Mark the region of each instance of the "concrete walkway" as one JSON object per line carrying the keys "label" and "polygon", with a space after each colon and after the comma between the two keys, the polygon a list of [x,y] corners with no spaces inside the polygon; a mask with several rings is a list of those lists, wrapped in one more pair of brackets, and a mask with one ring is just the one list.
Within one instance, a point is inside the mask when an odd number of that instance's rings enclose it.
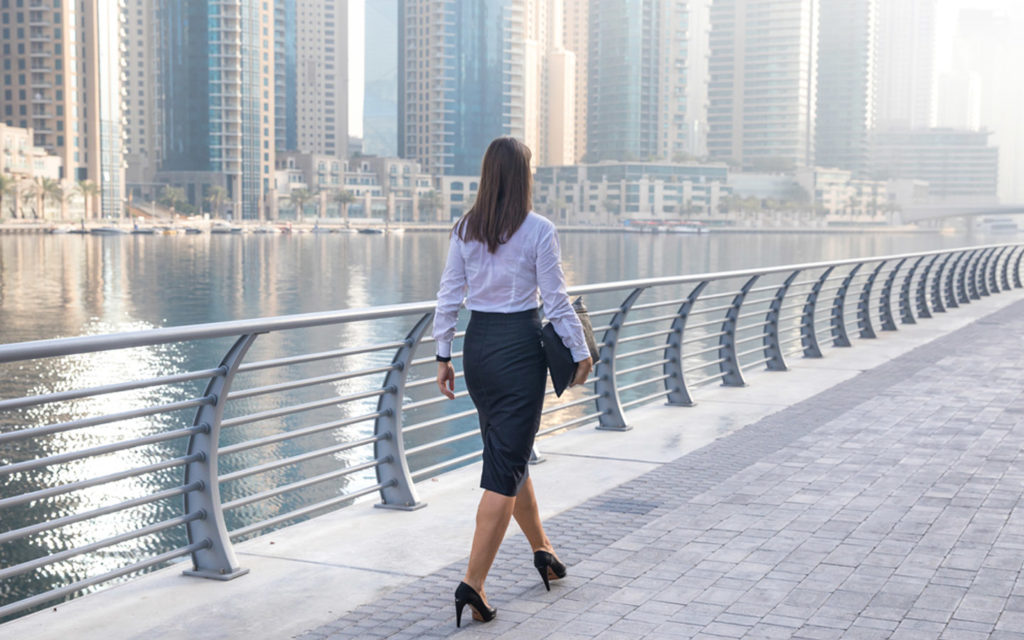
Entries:
{"label": "concrete walkway", "polygon": [[348,508],[236,545],[239,562],[251,573],[227,583],[182,577],[180,564],[0,626],[0,638],[10,639],[210,638],[516,638],[828,637],[1024,638],[1024,510],[1022,506],[1024,425],[1024,290],[1004,292],[842,349],[826,349],[824,359],[792,359],[788,373],[747,372],[748,388],[699,388],[693,409],[650,405],[628,412],[631,432],[600,432],[584,427],[539,442],[547,461],[532,470],[546,527],[570,573],[545,593],[522,535],[513,525],[487,583],[488,597],[500,612],[494,623],[454,625],[452,592],[463,572],[478,494],[479,465],[468,466],[417,485],[428,507],[411,513],[373,509],[371,497]]}
{"label": "concrete walkway", "polygon": [[1024,502],[1024,301],[1013,305],[647,473],[548,520],[545,527],[571,572],[546,593],[521,542],[504,545],[488,582],[489,601],[500,610],[496,621],[455,630],[451,593],[463,571],[462,561],[399,589],[330,623],[301,635],[302,640],[329,638],[595,638],[604,639],[718,637],[731,638],[1024,638]]}

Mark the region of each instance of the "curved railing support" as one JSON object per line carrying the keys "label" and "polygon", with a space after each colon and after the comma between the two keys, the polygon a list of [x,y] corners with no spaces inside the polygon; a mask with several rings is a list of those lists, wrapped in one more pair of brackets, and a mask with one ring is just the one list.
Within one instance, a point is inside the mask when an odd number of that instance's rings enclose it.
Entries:
{"label": "curved railing support", "polygon": [[968,295],[970,300],[979,300],[981,296],[978,286],[978,272],[983,259],[987,250],[973,250],[971,258],[972,258],[966,266],[968,272],[967,277],[967,287]]}
{"label": "curved railing support", "polygon": [[912,285],[912,281],[917,269],[925,257],[923,256],[915,261],[906,274],[900,288],[899,301],[899,308],[901,323],[906,324],[915,324],[916,321],[911,308],[910,299],[910,290]]}
{"label": "curved railing support", "polygon": [[392,361],[392,367],[386,375],[383,385],[386,393],[379,397],[377,411],[380,415],[376,418],[374,432],[378,439],[374,444],[375,459],[383,461],[376,466],[376,474],[380,488],[381,502],[374,507],[402,510],[415,510],[427,505],[419,500],[409,470],[402,431],[402,405],[407,375],[417,347],[433,317],[433,312],[423,315],[406,337],[403,346],[398,348]]}
{"label": "curved railing support", "polygon": [[928,279],[932,269],[936,262],[939,256],[935,255],[925,264],[918,281],[918,285],[915,291],[915,304],[918,318],[933,318],[928,305]]}
{"label": "curved railing support", "polygon": [[1009,266],[1011,263],[1015,248],[1011,247],[1006,247],[1006,256],[1002,264],[1000,275],[1002,286],[1002,290],[1006,291],[1012,288],[1009,276]]}
{"label": "curved railing support", "polygon": [[201,512],[204,516],[188,522],[186,528],[189,544],[207,541],[207,546],[191,553],[193,569],[184,571],[185,575],[221,580],[230,580],[246,574],[250,570],[239,568],[226,527],[219,491],[218,452],[221,422],[232,381],[246,353],[258,335],[253,333],[240,336],[222,360],[219,374],[209,380],[204,396],[214,399],[212,403],[198,408],[193,425],[207,427],[203,431],[192,435],[187,445],[187,455],[202,454],[201,458],[186,465],[184,473],[184,486],[196,482],[202,483],[202,490],[183,494],[185,514]]}
{"label": "curved railing support", "polygon": [[763,342],[767,369],[773,371],[784,371],[788,370],[781,344],[779,323],[781,314],[781,309],[787,292],[792,283],[801,272],[800,270],[795,270],[788,276],[780,287],[775,292],[765,320],[765,330]]}
{"label": "curved railing support", "polygon": [[801,343],[804,349],[804,357],[813,358],[823,358],[815,329],[814,317],[817,301],[823,286],[835,267],[829,266],[811,288],[802,310],[800,332],[801,330]]}
{"label": "curved railing support", "polygon": [[958,294],[960,283],[959,277],[962,272],[960,266],[966,255],[966,252],[959,252],[953,260],[946,282],[944,289],[945,295],[945,303],[947,308],[958,308],[960,304]]}
{"label": "curved railing support", "polygon": [[734,298],[730,307],[726,312],[726,317],[721,328],[722,334],[719,338],[719,345],[718,356],[720,360],[719,367],[722,377],[722,384],[726,386],[745,386],[740,363],[736,348],[736,334],[739,313],[746,296],[760,276],[756,274],[746,282]]}
{"label": "curved railing support", "polygon": [[988,275],[990,270],[989,266],[994,256],[995,248],[983,251],[978,267],[977,281],[978,293],[983,297],[987,297],[992,294],[989,288]]}
{"label": "curved railing support", "polygon": [[664,359],[668,361],[663,367],[663,373],[669,376],[664,383],[668,391],[667,404],[671,406],[694,406],[695,404],[686,385],[682,364],[682,343],[685,331],[685,327],[689,314],[700,295],[710,282],[702,281],[693,289],[679,309],[672,325],[672,331],[667,338],[667,343],[664,354]]}
{"label": "curved railing support", "polygon": [[1021,266],[1022,258],[1024,258],[1024,247],[1021,247],[1017,257],[1013,271],[1013,280],[1015,288],[1024,288],[1024,284],[1021,279]]}
{"label": "curved railing support", "polygon": [[622,411],[615,371],[615,361],[618,342],[623,324],[631,308],[646,287],[641,287],[633,290],[620,306],[609,323],[609,328],[605,331],[600,349],[600,358],[595,371],[595,392],[598,396],[596,403],[600,416],[596,429],[622,431],[631,429],[626,423]]}
{"label": "curved railing support", "polygon": [[947,266],[953,254],[948,254],[940,261],[933,280],[931,289],[932,309],[938,313],[946,312],[946,308],[943,302],[943,284]]}
{"label": "curved railing support", "polygon": [[1003,259],[1003,255],[1009,247],[1004,247],[1002,248],[994,249],[992,263],[988,273],[989,281],[989,289],[991,293],[999,293],[1002,289],[999,283],[999,278],[1000,274],[999,265]]}
{"label": "curved railing support", "polygon": [[863,339],[873,339],[877,337],[872,324],[870,314],[870,298],[874,283],[887,261],[884,260],[879,263],[868,277],[862,289],[858,299],[857,316],[857,320],[860,331],[860,337]]}
{"label": "curved railing support", "polygon": [[838,347],[850,347],[851,343],[846,329],[845,316],[845,298],[853,279],[863,265],[863,263],[855,265],[843,280],[834,297],[831,313],[831,331],[833,338],[833,346]]}
{"label": "curved railing support", "polygon": [[895,265],[886,278],[879,298],[881,322],[882,323],[881,330],[886,331],[897,331],[897,326],[892,311],[891,298],[892,288],[897,275],[905,262],[907,258],[903,258]]}

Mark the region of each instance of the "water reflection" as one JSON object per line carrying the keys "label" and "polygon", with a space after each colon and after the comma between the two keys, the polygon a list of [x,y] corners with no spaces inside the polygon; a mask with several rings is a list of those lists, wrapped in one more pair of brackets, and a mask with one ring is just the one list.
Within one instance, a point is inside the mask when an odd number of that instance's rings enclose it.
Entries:
{"label": "water reflection", "polygon": [[[174,236],[0,236],[0,343],[427,300],[433,298],[449,242],[441,232],[386,236],[344,235]],[[824,235],[710,234],[697,236],[565,233],[561,237],[566,275],[571,285],[963,246],[964,239],[933,235]],[[0,366],[0,398],[10,398],[216,367],[233,341],[212,340]],[[0,545],[0,565],[10,566],[177,516],[182,502],[175,497]],[[3,581],[0,604],[127,564],[133,559],[186,544],[182,526]],[[49,519],[87,511],[182,484],[182,469],[175,468],[104,484],[3,510],[1,532]],[[199,397],[206,382],[196,381],[0,413],[0,433]],[[185,410],[53,434],[22,443],[0,445],[0,463],[16,462],[191,426],[196,411]],[[407,334],[419,318],[410,317],[259,336],[247,356],[249,362],[395,340]],[[5,476],[4,496],[133,468],[184,455],[186,440],[180,439]],[[219,467],[224,475],[360,440],[373,434],[372,419],[223,455]],[[301,460],[222,484],[222,498],[230,501],[359,464],[374,457],[370,445]],[[375,484],[375,473],[369,469],[231,509],[227,516],[230,530]],[[221,444],[225,446],[374,413],[378,400],[372,396],[225,428]],[[238,418],[297,404],[354,395],[381,387],[384,373],[229,401],[224,418]],[[394,353],[385,350],[239,374],[234,391],[389,365]],[[413,470],[480,449],[479,438],[470,436],[411,456]],[[406,446],[410,448],[475,429],[475,418],[470,417],[409,433]],[[405,424],[430,420],[473,407],[467,397],[410,411]],[[688,295],[684,286],[646,291],[641,302],[674,301]],[[591,413],[594,407],[585,403],[545,417],[546,426]],[[588,296],[590,309],[617,308],[627,291]],[[408,389],[408,402],[437,397],[433,384]],[[411,370],[409,382],[432,379],[435,367],[429,362]],[[677,304],[635,314],[633,320],[673,313]],[[665,344],[663,335],[631,343],[633,350]],[[626,384],[656,373],[646,369],[623,377]],[[657,391],[658,384],[636,389],[628,399]],[[713,361],[713,353],[685,363],[687,367]],[[580,398],[590,390],[573,389],[561,401]],[[433,345],[427,344],[416,355],[429,356]],[[694,331],[708,336],[718,329],[706,327]],[[791,337],[797,329],[791,324],[783,330]]]}

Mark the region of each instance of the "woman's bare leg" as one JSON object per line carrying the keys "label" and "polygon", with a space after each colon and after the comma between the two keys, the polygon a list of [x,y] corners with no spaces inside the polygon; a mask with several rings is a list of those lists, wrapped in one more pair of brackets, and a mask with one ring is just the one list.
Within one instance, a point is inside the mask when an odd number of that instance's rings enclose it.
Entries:
{"label": "woman's bare leg", "polygon": [[463,581],[484,597],[484,583],[508,527],[516,498],[502,495],[485,489],[478,507],[475,529],[468,566]]}
{"label": "woman's bare leg", "polygon": [[553,553],[553,548],[544,531],[541,521],[535,493],[532,483],[532,479],[527,478],[515,499],[513,515],[517,523],[527,538],[533,551],[543,550]]}

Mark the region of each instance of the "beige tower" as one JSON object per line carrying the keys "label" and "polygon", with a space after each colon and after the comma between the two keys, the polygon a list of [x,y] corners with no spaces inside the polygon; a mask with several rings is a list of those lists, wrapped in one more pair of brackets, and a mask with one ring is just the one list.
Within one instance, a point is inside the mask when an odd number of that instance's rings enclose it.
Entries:
{"label": "beige tower", "polygon": [[346,158],[348,154],[348,66],[347,43],[348,16],[347,0],[302,0],[296,3],[296,102],[297,146],[299,151]]}
{"label": "beige tower", "polygon": [[158,0],[127,0],[125,14],[127,19],[125,45],[127,60],[125,67],[126,92],[124,97],[126,177],[128,189],[148,198],[156,194],[153,182],[162,157],[162,102],[160,82],[161,75],[159,54],[161,33],[156,21]]}
{"label": "beige tower", "polygon": [[0,74],[3,90],[0,94],[0,117],[7,125],[34,129],[33,144],[61,158],[65,185],[87,178],[101,187],[102,195],[91,211],[98,215],[115,218],[121,217],[124,188],[122,111],[123,16],[120,2],[81,3],[66,0],[56,3],[38,1],[0,4]]}
{"label": "beige tower", "polygon": [[564,0],[525,0],[525,49],[524,53],[525,141],[534,151],[533,166],[573,164],[576,160],[575,143],[575,71],[576,61],[574,53],[563,46]]}
{"label": "beige tower", "polygon": [[574,98],[574,162],[581,161],[587,149],[587,88],[589,33],[589,10],[590,0],[562,0],[564,9],[562,30],[564,48],[574,54],[575,61],[573,94]]}

